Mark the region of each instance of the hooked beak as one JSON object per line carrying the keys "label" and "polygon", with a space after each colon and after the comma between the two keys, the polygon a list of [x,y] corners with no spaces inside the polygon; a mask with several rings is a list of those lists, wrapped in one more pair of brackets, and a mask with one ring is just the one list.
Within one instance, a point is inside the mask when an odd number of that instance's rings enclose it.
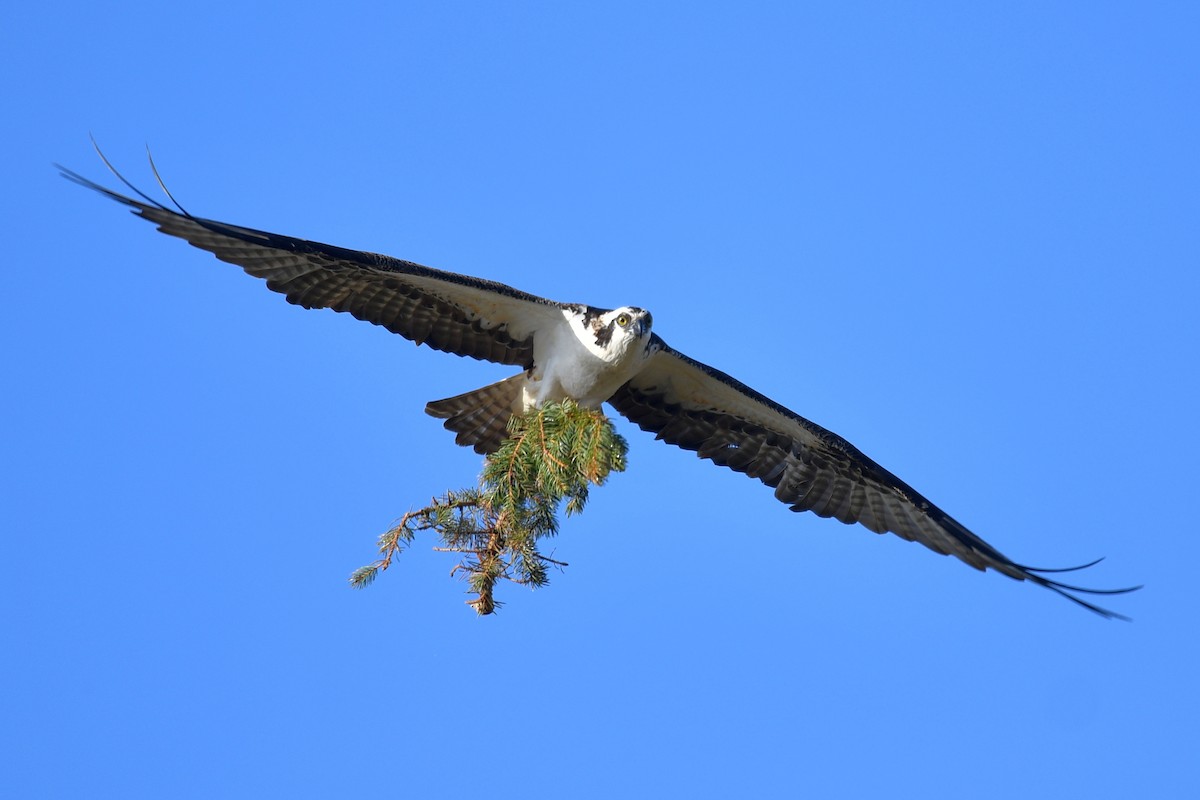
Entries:
{"label": "hooked beak", "polygon": [[637,321],[637,335],[640,339],[650,332],[652,324],[652,315],[648,312],[644,312]]}

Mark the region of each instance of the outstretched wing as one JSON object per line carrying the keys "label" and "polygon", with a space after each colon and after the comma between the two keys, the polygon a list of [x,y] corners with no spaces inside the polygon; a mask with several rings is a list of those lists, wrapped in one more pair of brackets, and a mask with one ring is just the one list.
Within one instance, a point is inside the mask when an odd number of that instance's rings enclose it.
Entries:
{"label": "outstretched wing", "polygon": [[1117,594],[1135,589],[1093,590],[1059,583],[1037,573],[1068,571],[1035,569],[1012,561],[844,439],[794,413],[724,373],[673,350],[656,336],[650,347],[654,351],[643,368],[608,401],[618,412],[664,441],[692,451],[714,463],[758,479],[775,490],[775,497],[795,511],[809,511],[847,523],[859,523],[875,533],[891,532],[943,554],[953,555],[979,570],[993,569],[1017,580],[1029,580],[1058,592],[1084,607],[1108,617],[1121,617],[1069,593]]}
{"label": "outstretched wing", "polygon": [[63,176],[132,208],[134,213],[156,224],[161,232],[178,237],[244,269],[248,274],[265,280],[269,289],[284,294],[289,302],[308,308],[331,308],[383,327],[417,343],[462,356],[529,368],[533,359],[533,338],[537,331],[561,320],[562,305],[498,283],[433,269],[411,262],[196,217],[150,200],[116,173],[142,200],[137,200],[108,189],[60,166]]}

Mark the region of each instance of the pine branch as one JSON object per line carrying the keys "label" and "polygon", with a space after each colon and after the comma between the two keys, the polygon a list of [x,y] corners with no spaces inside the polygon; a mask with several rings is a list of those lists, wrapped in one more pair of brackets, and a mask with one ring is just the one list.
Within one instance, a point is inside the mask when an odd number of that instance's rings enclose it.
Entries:
{"label": "pine branch", "polygon": [[502,580],[537,588],[549,583],[548,565],[562,568],[568,565],[542,554],[537,547],[541,539],[558,534],[560,507],[569,515],[581,513],[588,499],[590,485],[602,486],[612,471],[624,471],[628,446],[602,412],[581,408],[570,400],[546,405],[509,421],[509,436],[497,451],[487,457],[478,488],[446,493],[422,509],[408,512],[378,540],[380,559],[355,571],[350,578],[351,585],[365,589],[422,530],[434,530],[443,542],[435,551],[459,553],[465,556],[451,571],[452,576],[461,572],[474,595],[468,602],[480,615],[492,614],[501,605],[494,597],[496,585]]}

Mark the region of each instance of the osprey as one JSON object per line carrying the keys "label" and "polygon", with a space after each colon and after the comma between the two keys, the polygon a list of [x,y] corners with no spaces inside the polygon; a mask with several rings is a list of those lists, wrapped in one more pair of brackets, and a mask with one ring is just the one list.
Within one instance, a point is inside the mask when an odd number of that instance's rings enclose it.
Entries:
{"label": "osprey", "polygon": [[177,211],[148,197],[122,177],[101,154],[105,164],[140,200],[115,192],[60,166],[63,177],[121,203],[165,232],[242,268],[295,305],[345,312],[433,349],[520,368],[518,374],[472,392],[428,403],[425,410],[456,434],[456,441],[484,455],[495,451],[505,439],[509,417],[549,402],[568,398],[596,410],[605,403],[657,438],[763,482],[793,511],[809,511],[879,533],[890,532],[972,566],[1043,586],[1104,617],[1125,618],[1073,594],[1121,594],[1141,587],[1097,590],[1062,583],[1045,575],[1082,569],[1099,562],[1063,569],[1041,569],[1014,562],[841,437],[817,425],[735,379],[672,348],[652,330],[652,314],[634,305],[611,309],[551,301],[496,282],[433,269],[412,262],[196,217],[184,210],[158,181]]}

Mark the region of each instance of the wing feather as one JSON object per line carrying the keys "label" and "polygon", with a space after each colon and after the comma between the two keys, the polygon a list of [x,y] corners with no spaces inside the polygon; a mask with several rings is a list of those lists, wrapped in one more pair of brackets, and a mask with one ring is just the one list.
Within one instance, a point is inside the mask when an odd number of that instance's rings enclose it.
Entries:
{"label": "wing feather", "polygon": [[609,402],[617,411],[658,438],[774,487],[776,498],[795,511],[808,511],[846,523],[858,523],[877,533],[890,532],[942,554],[951,555],[980,570],[992,569],[1017,580],[1028,580],[1048,588],[1097,613],[1110,617],[1120,617],[1069,592],[1108,594],[1134,590],[1094,590],[1058,583],[1038,573],[1043,571],[1014,562],[842,438],[796,414],[726,374],[675,351],[655,335],[650,347],[652,353],[637,375],[617,391]]}
{"label": "wing feather", "polygon": [[117,193],[63,168],[64,177],[131,207],[135,214],[156,224],[161,232],[184,240],[266,282],[267,288],[284,295],[289,302],[307,308],[328,308],[351,315],[432,348],[468,357],[529,368],[533,359],[533,338],[536,331],[560,321],[562,305],[502,284],[434,269],[380,254],[358,251],[192,216],[146,199],[139,200]]}

